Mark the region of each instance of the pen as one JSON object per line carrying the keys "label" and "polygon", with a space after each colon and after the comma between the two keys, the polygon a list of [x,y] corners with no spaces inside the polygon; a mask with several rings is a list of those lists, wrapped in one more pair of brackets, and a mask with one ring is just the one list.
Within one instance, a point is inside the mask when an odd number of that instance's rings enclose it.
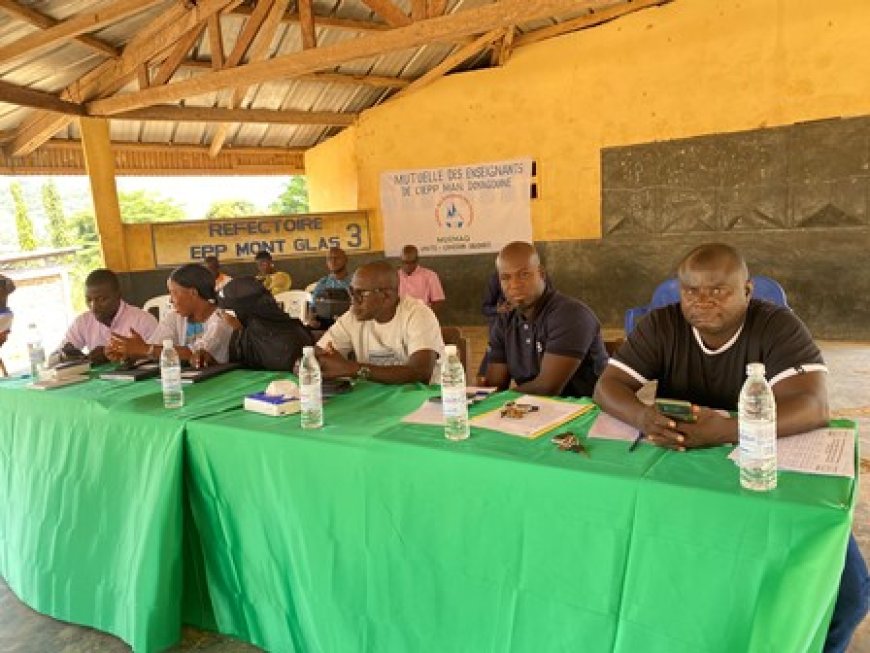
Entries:
{"label": "pen", "polygon": [[645,436],[643,432],[639,432],[638,434],[630,446],[627,452],[633,452],[637,447],[641,441]]}

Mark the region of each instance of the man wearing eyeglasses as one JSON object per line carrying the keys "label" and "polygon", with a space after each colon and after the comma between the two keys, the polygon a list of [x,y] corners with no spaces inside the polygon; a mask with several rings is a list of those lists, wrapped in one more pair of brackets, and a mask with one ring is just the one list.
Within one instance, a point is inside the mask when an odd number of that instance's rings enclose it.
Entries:
{"label": "man wearing eyeglasses", "polygon": [[[444,348],[438,321],[431,309],[419,300],[409,297],[400,298],[398,294],[398,278],[396,270],[386,262],[376,262],[362,266],[354,273],[349,291],[352,299],[351,309],[340,317],[317,343],[317,355],[324,378],[351,377],[391,384],[414,383],[429,383],[437,359]],[[347,359],[352,352],[355,360]]]}

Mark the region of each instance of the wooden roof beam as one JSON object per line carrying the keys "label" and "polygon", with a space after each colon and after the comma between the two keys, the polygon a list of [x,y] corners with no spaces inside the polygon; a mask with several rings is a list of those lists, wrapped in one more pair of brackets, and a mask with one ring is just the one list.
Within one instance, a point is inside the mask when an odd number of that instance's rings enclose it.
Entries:
{"label": "wooden roof beam", "polygon": [[[43,29],[47,29],[56,26],[60,21],[29,7],[20,5],[14,0],[0,0],[0,8],[10,14],[27,22],[32,25]],[[120,56],[120,50],[107,42],[89,35],[80,35],[75,37],[75,41],[99,54],[113,58]]]}
{"label": "wooden roof beam", "polygon": [[160,103],[174,103],[183,99],[224,89],[296,77],[314,72],[326,70],[353,60],[369,58],[383,54],[426,45],[430,43],[456,40],[485,31],[548,17],[571,11],[599,8],[611,4],[611,0],[502,0],[498,3],[413,23],[409,26],[317,48],[275,57],[267,61],[250,63],[236,68],[209,73],[160,87],[90,102],[87,108],[92,115],[107,115]]}
{"label": "wooden roof beam", "polygon": [[[124,49],[119,58],[104,62],[68,86],[61,94],[63,100],[80,101],[102,96],[117,91],[133,75],[140,64],[148,61],[168,48],[184,34],[207,17],[229,5],[232,0],[198,0],[196,7],[188,9],[180,2],[174,3],[154,21],[136,33]],[[19,156],[31,152],[68,124],[72,118],[38,111],[26,119],[18,129],[12,147],[13,154]]]}
{"label": "wooden roof beam", "polygon": [[316,34],[312,0],[297,0],[297,6],[299,11],[300,21],[300,26],[302,39],[303,49],[310,49],[316,47]]}
{"label": "wooden roof beam", "polygon": [[403,27],[411,24],[411,18],[400,9],[390,0],[360,0],[368,7],[383,18],[387,24],[393,27]]}
{"label": "wooden roof beam", "polygon": [[632,0],[600,9],[590,9],[589,14],[560,23],[526,33],[516,37],[513,44],[515,48],[524,46],[567,33],[595,26],[643,9],[670,3],[673,0]]}
{"label": "wooden roof beam", "polygon": [[457,66],[489,47],[496,41],[504,37],[506,28],[497,28],[483,35],[471,43],[445,58],[442,62],[433,68],[395,95],[390,99],[401,97],[427,86],[438,80]]}
{"label": "wooden roof beam", "polygon": [[5,81],[0,80],[0,102],[72,116],[83,116],[87,114],[83,105],[63,100],[52,94],[25,87],[18,86]]}
{"label": "wooden roof beam", "polygon": [[221,107],[167,106],[152,106],[114,115],[111,119],[129,120],[183,122],[203,122],[300,125],[319,125],[345,127],[353,124],[359,114],[352,113],[291,111],[262,109],[230,109]]}
{"label": "wooden roof beam", "polygon": [[[371,86],[385,88],[404,88],[414,80],[393,77],[343,73],[332,73],[320,72],[297,76],[293,78],[299,81]],[[203,70],[214,69],[213,62],[209,60],[198,60],[188,59],[183,62],[181,67]]]}
{"label": "wooden roof beam", "polygon": [[447,7],[447,0],[428,0],[428,17],[430,18],[439,17],[445,14]]}
{"label": "wooden roof beam", "polygon": [[[313,17],[318,26],[357,32],[373,32],[387,30],[391,27],[385,23],[340,18],[313,14]],[[287,11],[282,18],[282,22],[287,23],[299,23],[302,19],[298,12]],[[235,8],[228,13],[238,15],[250,15],[254,9],[247,6]]]}
{"label": "wooden roof beam", "polygon": [[62,21],[49,28],[29,34],[0,48],[0,62],[4,62],[47,49],[87,32],[93,32],[113,23],[146,10],[164,0],[115,0],[95,11],[78,13],[68,20]]}
{"label": "wooden roof beam", "polygon": [[149,86],[155,86],[162,85],[168,82],[178,69],[195,43],[197,43],[202,35],[206,27],[206,21],[203,21],[190,30],[178,40],[170,53],[151,80]]}

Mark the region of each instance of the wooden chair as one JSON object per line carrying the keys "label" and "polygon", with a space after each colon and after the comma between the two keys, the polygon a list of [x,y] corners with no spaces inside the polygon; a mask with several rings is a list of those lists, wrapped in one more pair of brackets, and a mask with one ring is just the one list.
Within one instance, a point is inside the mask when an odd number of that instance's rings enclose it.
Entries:
{"label": "wooden chair", "polygon": [[468,378],[468,364],[467,362],[470,358],[469,339],[463,335],[460,327],[445,327],[441,326],[441,334],[445,345],[449,344],[456,345],[458,354],[466,372],[466,378]]}

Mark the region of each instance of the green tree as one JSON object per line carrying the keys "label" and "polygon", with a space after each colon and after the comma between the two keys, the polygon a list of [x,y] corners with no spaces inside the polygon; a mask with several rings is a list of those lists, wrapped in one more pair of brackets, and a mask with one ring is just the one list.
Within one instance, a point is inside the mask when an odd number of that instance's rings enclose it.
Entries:
{"label": "green tree", "polygon": [[285,189],[270,207],[271,211],[276,214],[283,214],[304,213],[309,210],[309,202],[307,180],[304,176],[294,176],[290,178]]}
{"label": "green tree", "polygon": [[125,192],[119,192],[118,197],[122,221],[126,223],[141,223],[181,221],[187,219],[184,209],[171,199],[160,197],[156,192],[141,190]]}
{"label": "green tree", "polygon": [[256,207],[251,201],[243,199],[227,199],[223,200],[218,200],[212,203],[205,215],[205,219],[226,218],[232,218],[253,215],[256,213]]}
{"label": "green tree", "polygon": [[16,225],[18,236],[18,242],[22,251],[31,251],[36,249],[37,245],[33,224],[30,218],[20,182],[15,181],[10,184],[10,190],[13,200]]}
{"label": "green tree", "polygon": [[69,220],[69,232],[73,243],[81,248],[76,254],[75,261],[71,274],[72,280],[72,295],[74,308],[78,311],[86,310],[84,295],[84,280],[91,271],[104,266],[103,258],[94,214],[91,209],[83,209],[73,214]]}
{"label": "green tree", "polygon": [[48,220],[48,227],[52,245],[57,248],[65,247],[71,244],[62,201],[56,185],[51,178],[42,187],[42,201]]}

